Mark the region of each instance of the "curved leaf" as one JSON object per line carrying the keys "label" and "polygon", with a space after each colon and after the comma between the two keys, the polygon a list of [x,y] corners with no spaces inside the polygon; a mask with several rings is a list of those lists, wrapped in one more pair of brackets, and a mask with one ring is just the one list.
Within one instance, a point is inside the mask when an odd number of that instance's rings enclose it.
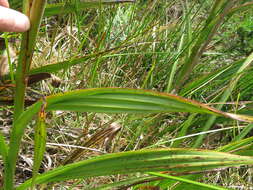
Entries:
{"label": "curved leaf", "polygon": [[222,116],[227,117],[238,120],[251,122],[253,121],[253,117],[249,116],[226,113],[210,107],[204,104],[178,96],[170,94],[160,93],[151,91],[136,89],[110,88],[99,88],[93,89],[78,90],[62,94],[47,97],[46,101],[48,102],[47,110],[63,110],[74,111],[91,112],[114,113],[152,113],[175,112],[207,113],[218,116]]}
{"label": "curved leaf", "polygon": [[[170,173],[168,174],[181,174],[190,172],[194,172],[213,169],[214,168],[218,168],[232,166],[236,166],[248,164],[253,164],[253,158],[251,157],[241,156],[218,152],[189,149],[158,149],[156,150],[147,150],[133,151],[103,155],[87,160],[82,161],[57,168],[53,170],[40,175],[36,179],[36,183],[38,184],[61,181],[65,180],[82,178],[118,174],[127,174],[137,172],[144,172],[165,171]],[[17,190],[27,189],[31,184],[31,180],[29,180],[18,187]]]}
{"label": "curved leaf", "polygon": [[[212,114],[218,116],[222,116],[245,121],[253,121],[253,117],[226,113],[197,102],[192,100],[190,100],[174,95],[149,91],[133,89],[111,88],[99,88],[95,89],[91,89],[79,90],[55,95],[45,98],[47,105],[46,110],[64,110],[73,111],[92,112],[115,113],[151,113],[174,112],[191,112]],[[9,166],[11,171],[15,172],[15,165],[17,157],[18,150],[24,130],[27,124],[40,109],[43,104],[42,100],[36,103],[23,113],[14,124],[13,132],[11,136],[10,147],[11,151],[9,154]]]}
{"label": "curved leaf", "polygon": [[47,107],[48,110],[64,110],[75,111],[92,112],[115,113],[149,113],[172,112],[189,112],[206,113],[218,115],[223,115],[223,113],[219,111],[200,103],[190,100],[174,95],[150,91],[133,89],[113,88],[93,88],[95,89],[75,90],[77,91],[68,92],[63,94],[59,94],[47,97],[48,106]]}

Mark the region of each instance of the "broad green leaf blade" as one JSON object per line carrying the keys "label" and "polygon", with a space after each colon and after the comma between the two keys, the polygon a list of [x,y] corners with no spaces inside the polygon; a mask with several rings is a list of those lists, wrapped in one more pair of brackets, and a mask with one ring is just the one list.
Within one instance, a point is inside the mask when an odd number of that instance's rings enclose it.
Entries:
{"label": "broad green leaf blade", "polygon": [[[253,121],[253,118],[249,116],[244,116],[226,113],[220,111],[207,106],[203,104],[174,95],[149,91],[133,89],[113,88],[99,88],[95,89],[78,90],[61,94],[58,94],[45,98],[47,105],[46,110],[62,110],[75,111],[90,112],[117,113],[140,113],[144,114],[151,113],[174,112],[184,112],[205,113],[218,116],[222,116],[245,121]],[[9,169],[14,173],[15,165],[17,158],[18,151],[24,130],[27,124],[40,109],[43,104],[43,101],[38,101],[21,115],[14,124],[14,129],[11,135],[10,147],[11,151],[8,156],[9,158],[8,163],[10,167]]]}
{"label": "broad green leaf blade", "polygon": [[222,116],[224,114],[222,112],[213,109],[203,104],[174,95],[155,92],[150,91],[130,89],[114,88],[98,88],[94,89],[77,90],[68,93],[51,96],[50,95],[47,99],[48,104],[47,109],[50,110],[66,110],[73,111],[92,112],[115,113],[150,113],[173,112],[189,112],[206,113],[218,115]]}
{"label": "broad green leaf blade", "polygon": [[37,124],[35,128],[34,143],[34,155],[33,170],[32,185],[32,189],[34,189],[35,185],[35,181],[38,174],[39,169],[41,165],[46,147],[46,135],[45,112],[45,104],[43,104],[43,105],[40,112],[39,112]]}
{"label": "broad green leaf blade", "polygon": [[[76,1],[72,1],[72,2],[61,3],[51,4],[47,5],[44,16],[46,17],[50,17],[50,16],[66,14],[75,12],[77,9]],[[99,8],[101,4],[104,5],[110,5],[122,3],[129,3],[136,2],[133,0],[93,0],[80,0],[82,1],[78,2],[78,9],[79,11],[82,10],[89,8]]]}
{"label": "broad green leaf blade", "polygon": [[[224,152],[232,152],[239,155],[242,153],[246,154],[244,153],[246,152],[241,152],[241,150],[243,151],[246,149],[244,148],[249,148],[253,143],[253,137],[248,137],[250,138],[243,139],[238,141],[232,142],[228,144],[217,149],[217,151]],[[194,175],[186,176],[185,178],[196,181],[204,175],[198,174],[200,175]],[[178,184],[176,188],[174,189],[180,190],[186,188],[185,184]],[[249,154],[246,155],[248,156],[252,154],[252,148],[251,151]],[[191,186],[191,189],[194,189],[194,186]],[[187,189],[190,188],[188,184]]]}
{"label": "broad green leaf blade", "polygon": [[[53,170],[40,175],[36,179],[36,184],[48,183],[73,179],[84,178],[117,174],[128,174],[138,172],[145,172],[166,171],[170,174],[180,174],[190,172],[195,172],[225,167],[253,164],[253,157],[240,156],[231,154],[212,151],[188,149],[157,149],[155,150],[144,150],[110,154],[100,156],[87,160],[82,161],[57,168]],[[18,187],[17,190],[27,189],[31,184],[31,180],[29,180]]]}
{"label": "broad green leaf blade", "polygon": [[111,88],[99,88],[93,89],[78,90],[70,92],[64,94],[60,94],[52,96],[49,96],[46,100],[48,104],[47,109],[50,110],[59,110],[78,111],[85,112],[120,113],[154,113],[177,112],[204,113],[211,114],[217,116],[222,116],[227,117],[238,120],[245,121],[253,121],[253,117],[249,116],[232,114],[223,112],[192,100],[186,99],[182,97],[170,94],[161,93],[150,91],[135,89]]}

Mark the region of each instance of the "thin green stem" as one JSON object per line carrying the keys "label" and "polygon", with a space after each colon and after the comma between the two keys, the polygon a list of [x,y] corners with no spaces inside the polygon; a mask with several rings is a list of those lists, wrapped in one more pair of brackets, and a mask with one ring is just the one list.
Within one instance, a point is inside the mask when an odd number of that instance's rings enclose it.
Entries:
{"label": "thin green stem", "polygon": [[148,172],[148,174],[156,176],[161,177],[168,179],[174,180],[186,183],[191,184],[198,186],[207,188],[208,189],[223,190],[228,190],[225,188],[216,186],[202,183],[195,181],[184,178],[174,176],[166,175],[161,173],[153,172]]}
{"label": "thin green stem", "polygon": [[10,52],[8,40],[8,33],[5,33],[4,36],[6,49],[8,62],[10,73],[11,80],[13,84],[15,83],[14,78],[14,74],[13,67],[11,61]]}

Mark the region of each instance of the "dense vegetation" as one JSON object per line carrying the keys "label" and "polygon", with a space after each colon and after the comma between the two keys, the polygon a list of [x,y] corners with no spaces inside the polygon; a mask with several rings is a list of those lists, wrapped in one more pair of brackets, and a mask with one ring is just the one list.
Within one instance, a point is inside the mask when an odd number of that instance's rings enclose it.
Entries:
{"label": "dense vegetation", "polygon": [[[253,156],[252,152],[253,140],[252,133],[253,123],[253,70],[252,66],[253,54],[253,2],[249,0],[218,0],[214,1],[172,0],[139,0],[133,1],[117,0],[85,0],[61,1],[49,0],[46,6],[44,0],[27,1],[23,0],[23,12],[30,16],[32,24],[30,31],[21,35],[11,33],[2,35],[8,47],[12,46],[19,52],[16,60],[9,63],[9,73],[2,77],[0,96],[1,114],[0,154],[3,167],[1,181],[5,190],[34,188],[39,189],[194,189],[248,189],[253,186],[252,173]],[[12,0],[11,6],[20,10],[21,0]]]}

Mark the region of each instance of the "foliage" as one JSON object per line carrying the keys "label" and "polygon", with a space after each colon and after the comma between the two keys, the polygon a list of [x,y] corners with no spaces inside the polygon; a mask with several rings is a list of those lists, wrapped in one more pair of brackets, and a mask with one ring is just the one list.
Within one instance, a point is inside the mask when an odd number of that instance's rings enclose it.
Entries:
{"label": "foliage", "polygon": [[[69,1],[65,2],[40,0],[23,0],[23,12],[30,17],[31,29],[21,36],[21,44],[15,73],[10,72],[5,78],[15,79],[13,99],[1,98],[2,104],[14,100],[14,116],[9,142],[0,133],[0,152],[4,165],[4,190],[11,190],[15,188],[15,172],[22,139],[25,135],[25,130],[37,114],[37,121],[34,131],[34,153],[32,178],[19,185],[15,189],[34,189],[37,185],[76,179],[122,174],[147,173],[148,177],[131,178],[96,188],[97,189],[107,189],[121,187],[129,187],[147,182],[156,181],[150,184],[165,188],[183,189],[186,182],[188,189],[200,188],[225,189],[216,185],[201,183],[196,180],[203,178],[203,173],[210,173],[216,169],[253,164],[252,151],[252,137],[249,137],[253,119],[252,113],[252,103],[249,98],[252,94],[252,67],[253,55],[251,46],[252,26],[245,24],[236,30],[241,46],[240,50],[245,54],[235,58],[227,53],[225,61],[218,52],[222,45],[224,35],[221,30],[226,30],[230,21],[237,18],[235,14],[250,10],[253,5],[251,1],[222,0],[210,1],[141,1],[123,0]],[[47,127],[47,114],[58,110],[65,111],[119,114],[128,113],[123,122],[129,121],[133,124],[128,130],[133,132],[128,144],[127,151],[102,155],[80,161],[73,159],[81,156],[73,152],[69,160],[58,167],[40,174],[39,172],[46,149]],[[57,89],[50,95],[45,93],[26,107],[28,86],[33,78],[37,82],[52,76],[53,73],[64,76],[74,74],[74,80],[68,83],[68,90],[58,94]],[[213,151],[197,149],[211,144],[205,142],[207,134],[231,129],[232,133],[227,132],[226,141],[219,144]],[[93,136],[86,144],[91,146],[106,136],[112,139],[119,130],[115,129],[112,133],[105,130]],[[58,31],[65,30],[65,23],[70,23],[70,38],[57,36]],[[41,47],[40,39],[46,35],[49,40],[49,48]],[[64,58],[51,63],[55,52],[64,54]],[[89,88],[81,90],[72,90],[79,87],[75,81],[79,80]],[[225,125],[224,129],[210,130],[215,123]],[[10,5],[16,8],[21,6],[20,1],[12,0]],[[152,133],[146,127],[157,126]],[[38,64],[43,59],[51,64]],[[43,57],[40,51],[49,51]],[[172,121],[172,125],[168,127],[168,120]],[[59,24],[50,29],[54,22]],[[199,103],[203,98],[206,103]],[[117,86],[121,88],[113,88],[108,86]],[[141,143],[134,146],[136,141]],[[181,114],[186,112],[191,114]]]}

